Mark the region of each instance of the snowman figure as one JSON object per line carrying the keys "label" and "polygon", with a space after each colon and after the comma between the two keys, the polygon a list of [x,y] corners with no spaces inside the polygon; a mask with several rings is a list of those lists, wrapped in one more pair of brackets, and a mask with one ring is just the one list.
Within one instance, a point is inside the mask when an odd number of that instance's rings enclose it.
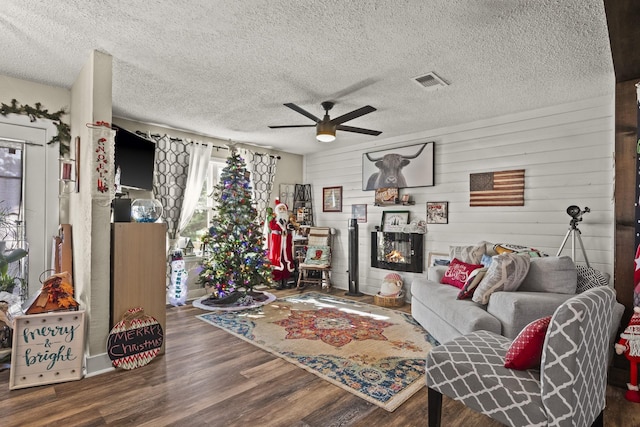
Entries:
{"label": "snowman figure", "polygon": [[186,269],[184,260],[180,251],[176,251],[171,256],[170,269],[170,284],[167,293],[169,302],[174,306],[184,305],[186,303],[187,291],[187,283],[188,273]]}

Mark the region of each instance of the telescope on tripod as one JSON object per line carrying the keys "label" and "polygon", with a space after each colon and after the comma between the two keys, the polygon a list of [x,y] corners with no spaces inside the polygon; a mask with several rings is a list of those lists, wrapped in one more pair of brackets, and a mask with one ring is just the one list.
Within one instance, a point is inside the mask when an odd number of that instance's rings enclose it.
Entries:
{"label": "telescope on tripod", "polygon": [[572,237],[572,247],[571,256],[575,263],[576,238],[580,246],[585,262],[588,268],[590,265],[581,237],[581,233],[577,226],[578,222],[581,222],[583,214],[591,212],[587,206],[582,211],[577,205],[572,205],[567,208],[566,212],[571,218],[569,228],[559,249],[556,256],[559,256],[564,248],[570,236]]}

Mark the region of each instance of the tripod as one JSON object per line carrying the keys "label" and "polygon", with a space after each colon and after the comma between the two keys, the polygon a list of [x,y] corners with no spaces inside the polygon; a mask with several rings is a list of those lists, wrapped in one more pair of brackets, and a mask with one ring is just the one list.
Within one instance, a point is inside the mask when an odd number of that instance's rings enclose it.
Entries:
{"label": "tripod", "polygon": [[586,265],[590,267],[586,252],[581,238],[581,233],[577,226],[577,221],[574,217],[570,222],[570,226],[558,251],[556,256],[560,256],[561,253],[570,235],[572,236],[572,249],[571,256],[575,263],[576,237],[579,242]]}

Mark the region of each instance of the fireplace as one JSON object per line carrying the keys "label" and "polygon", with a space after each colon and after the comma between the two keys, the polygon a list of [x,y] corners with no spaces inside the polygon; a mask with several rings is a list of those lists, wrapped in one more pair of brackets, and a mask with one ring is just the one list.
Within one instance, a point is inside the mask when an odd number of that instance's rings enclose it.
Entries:
{"label": "fireplace", "polygon": [[377,268],[390,270],[421,273],[423,270],[423,234],[410,233],[371,232],[371,266]]}

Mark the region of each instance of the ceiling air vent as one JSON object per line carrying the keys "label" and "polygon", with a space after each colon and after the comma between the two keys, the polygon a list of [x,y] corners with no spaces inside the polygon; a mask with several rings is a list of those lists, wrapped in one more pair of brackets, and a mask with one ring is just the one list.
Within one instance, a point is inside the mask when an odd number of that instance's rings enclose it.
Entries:
{"label": "ceiling air vent", "polygon": [[443,87],[450,85],[442,79],[433,72],[431,72],[424,75],[412,79],[424,88],[428,90],[436,90]]}

